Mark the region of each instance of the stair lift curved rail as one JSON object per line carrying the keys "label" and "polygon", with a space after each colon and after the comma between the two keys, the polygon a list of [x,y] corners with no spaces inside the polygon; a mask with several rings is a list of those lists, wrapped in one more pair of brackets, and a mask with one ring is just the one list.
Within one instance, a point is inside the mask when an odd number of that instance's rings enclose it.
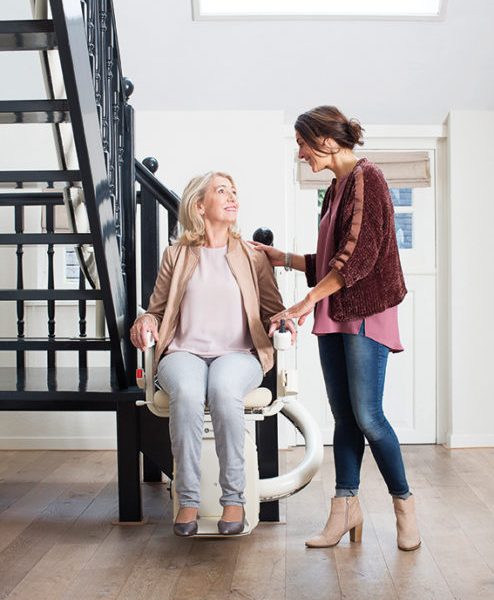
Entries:
{"label": "stair lift curved rail", "polygon": [[287,497],[301,490],[310,482],[321,466],[323,458],[323,446],[320,431],[317,423],[300,401],[289,397],[281,399],[281,412],[299,431],[305,440],[305,454],[300,463],[288,472],[279,476],[265,479],[259,479],[259,493],[261,502],[276,500]]}

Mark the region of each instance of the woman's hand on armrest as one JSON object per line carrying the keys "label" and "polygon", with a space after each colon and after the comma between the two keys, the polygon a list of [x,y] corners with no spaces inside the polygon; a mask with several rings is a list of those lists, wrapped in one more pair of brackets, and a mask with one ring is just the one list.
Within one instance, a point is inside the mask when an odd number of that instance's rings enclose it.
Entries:
{"label": "woman's hand on armrest", "polygon": [[[293,321],[290,319],[285,321],[285,325],[286,329],[291,333],[291,344],[295,346],[297,336],[297,332],[296,327]],[[282,319],[272,322],[268,334],[269,337],[273,337],[275,331],[276,331],[280,328],[281,320]]]}
{"label": "woman's hand on armrest", "polygon": [[280,319],[294,319],[298,318],[298,325],[301,326],[314,309],[315,303],[306,296],[303,300],[299,302],[287,309],[271,317],[271,322],[276,322]]}
{"label": "woman's hand on armrest", "polygon": [[317,302],[326,297],[331,295],[344,287],[345,281],[339,272],[333,269],[308,293],[304,299],[282,312],[275,314],[271,319],[272,323],[281,319],[294,319],[298,318],[298,325],[301,326],[312,312]]}
{"label": "woman's hand on armrest", "polygon": [[139,350],[144,351],[148,346],[148,333],[150,333],[155,341],[158,342],[158,335],[157,320],[153,315],[145,313],[136,320],[130,330],[130,338],[133,345]]}

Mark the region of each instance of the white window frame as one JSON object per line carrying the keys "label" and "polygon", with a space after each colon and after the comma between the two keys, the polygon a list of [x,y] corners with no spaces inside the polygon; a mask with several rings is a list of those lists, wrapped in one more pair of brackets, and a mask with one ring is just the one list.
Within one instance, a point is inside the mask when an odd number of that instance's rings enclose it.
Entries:
{"label": "white window frame", "polygon": [[[414,3],[416,8],[410,12],[404,12],[385,10],[380,14],[365,12],[365,9],[359,9],[359,5],[370,4],[370,0],[341,0],[341,6],[355,5],[354,10],[339,8],[325,10],[320,7],[326,4],[332,4],[332,0],[279,0],[262,0],[262,9],[250,8],[254,2],[245,0],[245,9],[238,1],[230,1],[228,10],[210,9],[204,8],[204,4],[210,0],[192,0],[192,15],[194,21],[251,20],[319,20],[323,19],[346,20],[398,20],[402,21],[413,20],[439,21],[444,20],[446,9],[446,0],[437,0],[438,8],[432,12],[425,9],[418,11],[419,0]],[[289,12],[286,6],[293,3],[293,9]],[[388,4],[396,4],[396,0]],[[334,0],[335,5],[340,0]],[[295,5],[299,2],[300,8]]]}

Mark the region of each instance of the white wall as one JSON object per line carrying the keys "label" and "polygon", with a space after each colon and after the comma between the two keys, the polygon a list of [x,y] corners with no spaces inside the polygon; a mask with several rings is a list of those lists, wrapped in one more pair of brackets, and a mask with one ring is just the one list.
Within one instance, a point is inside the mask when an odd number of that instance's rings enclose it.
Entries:
{"label": "white wall", "polygon": [[277,243],[284,243],[284,164],[283,111],[139,111],[136,118],[136,155],[140,160],[149,155],[156,157],[160,164],[157,177],[180,195],[192,176],[211,170],[221,170],[230,173],[237,183],[240,206],[239,223],[244,237],[249,238],[257,227],[263,225],[268,226],[273,230]]}
{"label": "white wall", "polygon": [[449,213],[450,228],[449,245],[450,309],[449,316],[451,355],[449,385],[451,395],[449,445],[455,447],[494,445],[494,391],[491,377],[494,361],[494,322],[492,318],[494,290],[494,256],[492,244],[492,224],[494,220],[494,196],[492,180],[494,165],[494,112],[466,111],[452,111],[448,119],[449,137]]}

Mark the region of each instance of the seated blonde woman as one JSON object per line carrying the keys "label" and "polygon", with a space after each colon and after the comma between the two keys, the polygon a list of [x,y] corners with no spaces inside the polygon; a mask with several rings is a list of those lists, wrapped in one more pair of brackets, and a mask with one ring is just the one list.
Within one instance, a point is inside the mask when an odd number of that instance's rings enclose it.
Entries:
{"label": "seated blonde woman", "polygon": [[[145,348],[147,331],[156,339],[157,377],[158,384],[170,396],[170,435],[175,464],[175,487],[180,507],[174,526],[175,535],[192,536],[197,532],[197,514],[200,503],[200,456],[205,403],[209,408],[213,424],[220,470],[222,516],[218,523],[219,533],[226,535],[240,533],[244,526],[244,418],[243,397],[261,384],[263,376],[273,365],[273,348],[269,338],[280,324],[270,324],[270,317],[284,309],[270,264],[264,253],[256,251],[241,239],[236,227],[239,206],[235,184],[231,176],[217,171],[193,178],[185,189],[180,207],[179,218],[182,232],[177,242],[165,250],[147,312],[137,319],[131,329],[131,340],[138,349]],[[294,326],[290,321],[287,325],[295,337]]]}

